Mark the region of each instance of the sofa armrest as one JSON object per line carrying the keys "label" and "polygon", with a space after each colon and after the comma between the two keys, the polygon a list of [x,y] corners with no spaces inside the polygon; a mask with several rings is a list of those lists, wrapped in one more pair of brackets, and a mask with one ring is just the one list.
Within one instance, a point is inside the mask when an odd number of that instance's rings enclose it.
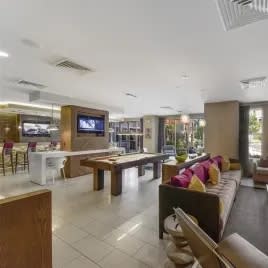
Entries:
{"label": "sofa armrest", "polygon": [[216,249],[217,252],[228,260],[234,267],[241,268],[249,267],[264,268],[268,268],[268,256],[263,253],[239,235],[235,233],[229,236],[218,244],[218,246]]}
{"label": "sofa armrest", "polygon": [[174,213],[173,208],[179,207],[184,210],[188,214],[194,216],[198,221],[199,226],[214,240],[217,242],[220,240],[220,201],[218,196],[214,194],[207,193],[189,190],[187,189],[175,187],[165,184],[161,184],[159,187],[159,237],[162,239],[164,230],[164,221],[166,217]]}

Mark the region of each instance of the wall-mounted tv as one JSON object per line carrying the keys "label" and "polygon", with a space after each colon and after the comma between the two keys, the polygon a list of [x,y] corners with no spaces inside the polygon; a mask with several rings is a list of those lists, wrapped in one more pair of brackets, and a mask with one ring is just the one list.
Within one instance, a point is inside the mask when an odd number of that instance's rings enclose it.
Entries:
{"label": "wall-mounted tv", "polygon": [[22,123],[22,136],[35,137],[50,137],[50,133],[48,129],[50,122],[39,122],[25,121],[23,122]]}
{"label": "wall-mounted tv", "polygon": [[103,116],[93,116],[77,114],[77,132],[80,133],[94,133],[99,136],[104,136],[105,130],[105,117]]}

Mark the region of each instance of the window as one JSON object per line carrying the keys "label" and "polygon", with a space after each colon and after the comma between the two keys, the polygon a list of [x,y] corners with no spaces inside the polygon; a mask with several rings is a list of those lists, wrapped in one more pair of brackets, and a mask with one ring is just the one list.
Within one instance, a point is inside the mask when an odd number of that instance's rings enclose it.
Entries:
{"label": "window", "polygon": [[263,119],[263,112],[261,108],[253,108],[255,109],[250,109],[249,114],[249,154],[250,158],[258,158],[261,156],[262,152],[262,139]]}
{"label": "window", "polygon": [[166,145],[172,145],[176,147],[177,154],[181,154],[186,153],[191,146],[197,153],[202,153],[204,149],[204,127],[200,125],[200,119],[191,119],[189,124],[186,125],[181,122],[180,119],[165,119],[164,136],[165,138],[164,143]]}

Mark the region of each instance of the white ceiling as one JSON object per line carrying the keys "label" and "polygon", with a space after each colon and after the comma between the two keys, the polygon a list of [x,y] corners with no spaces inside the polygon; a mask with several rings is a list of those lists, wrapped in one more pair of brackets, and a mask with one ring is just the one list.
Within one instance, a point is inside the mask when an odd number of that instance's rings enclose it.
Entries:
{"label": "white ceiling", "polygon": [[[101,107],[109,107],[111,114],[127,116],[138,116],[146,114],[171,114],[170,110],[165,111],[159,106],[170,106],[178,110],[193,113],[203,112],[203,102],[208,101],[233,100],[248,101],[259,101],[268,100],[268,88],[244,91],[240,88],[239,81],[248,78],[268,75],[268,20],[262,21],[227,32],[224,31],[214,0],[66,0],[2,0],[0,22],[0,49],[10,53],[9,59],[0,58],[0,101],[28,101],[28,92],[20,91],[14,81],[23,79],[46,85],[43,91],[80,99]],[[58,69],[48,63],[60,57],[66,57],[97,71],[83,75]],[[23,39],[29,39],[37,43],[39,48],[27,46],[20,41]],[[126,91],[137,95],[137,99],[125,96]],[[181,79],[181,75],[188,75],[190,79],[186,80]]]}

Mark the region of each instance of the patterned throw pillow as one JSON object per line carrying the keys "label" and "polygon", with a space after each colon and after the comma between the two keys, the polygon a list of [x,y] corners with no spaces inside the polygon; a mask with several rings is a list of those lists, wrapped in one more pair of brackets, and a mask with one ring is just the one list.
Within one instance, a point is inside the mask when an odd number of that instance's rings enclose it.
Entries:
{"label": "patterned throw pillow", "polygon": [[203,182],[195,175],[193,175],[191,179],[191,181],[188,187],[188,189],[202,192],[206,192],[206,188]]}
{"label": "patterned throw pillow", "polygon": [[220,180],[221,176],[220,170],[219,169],[216,164],[211,164],[211,166],[209,168],[209,178],[208,182],[209,182],[214,185],[218,184]]}
{"label": "patterned throw pillow", "polygon": [[222,172],[229,171],[230,169],[230,160],[226,158],[223,158],[222,161],[222,170],[221,168]]}

